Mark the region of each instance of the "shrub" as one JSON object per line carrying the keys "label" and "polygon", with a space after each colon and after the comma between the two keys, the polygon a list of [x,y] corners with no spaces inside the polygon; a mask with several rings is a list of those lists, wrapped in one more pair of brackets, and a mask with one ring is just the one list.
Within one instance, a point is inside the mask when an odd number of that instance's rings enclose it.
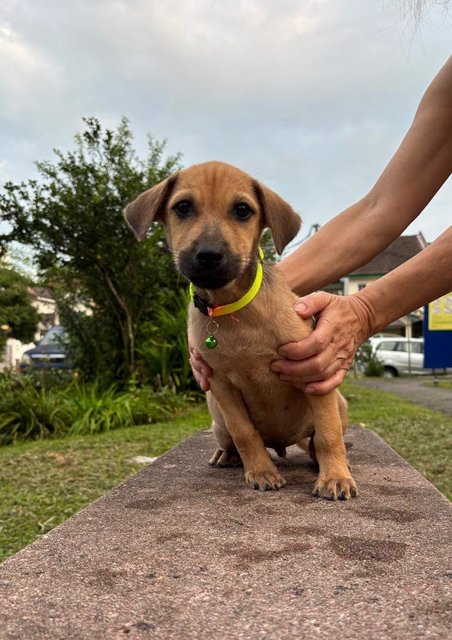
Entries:
{"label": "shrub", "polygon": [[148,388],[136,388],[132,386],[127,391],[118,391],[114,385],[104,390],[97,381],[89,385],[75,378],[64,386],[57,377],[52,381],[49,377],[41,376],[36,372],[33,377],[15,374],[0,374],[0,446],[24,439],[37,439],[55,436],[91,434],[109,431],[113,429],[169,419],[177,416],[186,408],[189,397],[176,394],[167,387],[155,392]]}
{"label": "shrub", "polygon": [[71,417],[66,406],[60,402],[56,393],[48,391],[42,387],[35,387],[32,379],[25,376],[10,374],[0,376],[0,445],[10,444],[18,439],[36,439],[45,437],[62,435],[66,432],[68,422]]}
{"label": "shrub", "polygon": [[189,354],[186,327],[187,323],[188,290],[178,290],[167,293],[165,304],[157,310],[153,322],[143,324],[141,331],[140,342],[141,346],[137,348],[139,365],[138,369],[143,378],[147,372],[148,380],[155,389],[169,388],[176,391],[196,390],[196,386],[189,363]]}
{"label": "shrub", "polygon": [[384,364],[373,351],[370,343],[366,341],[358,350],[355,357],[359,370],[363,372],[366,377],[379,377],[383,375],[384,371]]}

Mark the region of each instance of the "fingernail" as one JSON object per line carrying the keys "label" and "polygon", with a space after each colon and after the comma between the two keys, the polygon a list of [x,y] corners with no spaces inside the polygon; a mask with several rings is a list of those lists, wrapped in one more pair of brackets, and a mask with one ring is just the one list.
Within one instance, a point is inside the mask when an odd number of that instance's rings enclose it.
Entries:
{"label": "fingernail", "polygon": [[280,376],[279,379],[284,382],[293,382],[292,378],[289,376],[284,374]]}
{"label": "fingernail", "polygon": [[277,364],[272,364],[271,366],[271,370],[278,373],[281,372],[281,367]]}
{"label": "fingernail", "polygon": [[302,301],[298,301],[294,306],[294,309],[297,311],[302,312],[306,312],[308,308],[306,304]]}

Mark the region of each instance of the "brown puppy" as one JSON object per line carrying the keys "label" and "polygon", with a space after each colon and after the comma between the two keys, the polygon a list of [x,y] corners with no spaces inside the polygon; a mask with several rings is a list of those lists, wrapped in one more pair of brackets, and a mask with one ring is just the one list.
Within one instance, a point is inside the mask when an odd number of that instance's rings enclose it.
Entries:
{"label": "brown puppy", "polygon": [[[265,266],[261,286],[259,280],[258,244],[263,228],[270,227],[278,253],[298,232],[300,220],[289,205],[276,194],[236,168],[219,162],[210,162],[183,170],[142,194],[125,209],[125,219],[138,238],[142,239],[152,222],[158,220],[164,222],[176,266],[194,285],[197,308],[190,303],[188,329],[190,343],[214,369],[208,402],[219,447],[209,463],[224,466],[243,463],[247,484],[263,490],[280,488],[286,483],[265,448],[272,448],[284,456],[286,446],[297,444],[306,449],[308,438],[313,437],[319,472],[312,494],[330,499],[347,498],[358,494],[347,464],[343,437],[347,424],[346,402],[337,390],[321,396],[308,395],[282,382],[269,369],[280,345],[305,338],[312,330],[311,323],[300,320],[293,308],[296,298],[274,268]],[[232,313],[214,317],[219,305],[233,305]],[[247,294],[244,306],[235,311],[236,304]]]}

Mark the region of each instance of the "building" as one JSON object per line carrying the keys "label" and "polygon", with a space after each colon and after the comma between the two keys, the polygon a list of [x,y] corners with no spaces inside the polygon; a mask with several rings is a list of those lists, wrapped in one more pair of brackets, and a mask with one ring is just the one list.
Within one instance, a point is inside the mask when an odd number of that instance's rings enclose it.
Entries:
{"label": "building", "polygon": [[349,295],[361,290],[366,286],[399,266],[423,250],[427,245],[422,233],[415,235],[400,236],[392,242],[388,247],[369,262],[363,266],[355,270],[343,279],[343,295]]}
{"label": "building", "polygon": [[[32,304],[36,309],[39,315],[39,320],[34,338],[36,342],[40,340],[46,331],[53,326],[59,324],[58,312],[55,300],[50,289],[39,287],[30,287],[28,290],[30,295]],[[25,344],[18,340],[13,338],[8,338],[3,356],[0,362],[0,370],[5,369],[13,369],[17,367],[24,352],[36,345],[32,343]]]}

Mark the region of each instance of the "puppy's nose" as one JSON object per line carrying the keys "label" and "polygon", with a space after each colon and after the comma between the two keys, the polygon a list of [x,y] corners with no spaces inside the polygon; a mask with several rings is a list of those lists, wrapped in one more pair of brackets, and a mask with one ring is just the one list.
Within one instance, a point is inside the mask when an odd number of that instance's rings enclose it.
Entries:
{"label": "puppy's nose", "polygon": [[196,258],[199,264],[204,268],[209,269],[213,269],[219,266],[223,258],[223,254],[214,247],[210,246],[202,246],[196,253]]}

